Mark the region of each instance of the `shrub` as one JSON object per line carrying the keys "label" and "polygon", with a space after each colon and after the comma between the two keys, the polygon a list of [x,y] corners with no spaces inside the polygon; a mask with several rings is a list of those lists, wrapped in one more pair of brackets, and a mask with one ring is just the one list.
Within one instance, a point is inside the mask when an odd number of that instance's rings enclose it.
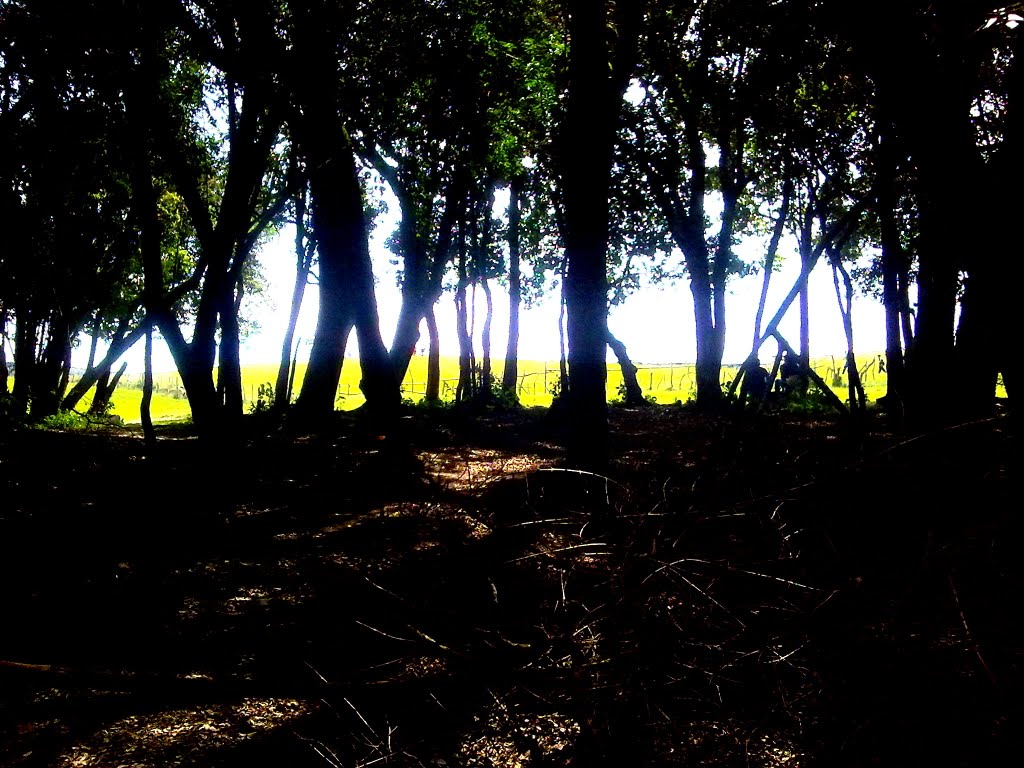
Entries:
{"label": "shrub", "polygon": [[275,392],[272,384],[268,382],[264,382],[258,386],[256,400],[249,405],[249,412],[252,414],[267,413],[273,408]]}
{"label": "shrub", "polygon": [[66,431],[78,431],[90,429],[93,423],[85,416],[73,410],[67,410],[65,411],[60,411],[44,418],[38,424],[39,428]]}

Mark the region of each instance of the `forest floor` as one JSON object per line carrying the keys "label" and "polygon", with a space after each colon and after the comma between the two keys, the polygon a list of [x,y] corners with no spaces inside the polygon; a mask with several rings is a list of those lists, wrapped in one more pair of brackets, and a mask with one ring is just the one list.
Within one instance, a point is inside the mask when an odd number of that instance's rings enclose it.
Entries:
{"label": "forest floor", "polygon": [[880,416],[855,435],[828,418],[775,413],[711,418],[672,406],[611,410],[614,460],[605,477],[562,469],[561,431],[540,409],[466,417],[453,410],[412,409],[394,434],[380,435],[349,413],[309,434],[254,419],[244,444],[210,451],[179,428],[165,427],[152,451],[129,429],[85,434],[22,430],[0,436],[0,766],[307,766],[725,766],[1002,765],[1019,759],[1024,600],[1019,475],[1005,417],[916,436],[887,432]]}

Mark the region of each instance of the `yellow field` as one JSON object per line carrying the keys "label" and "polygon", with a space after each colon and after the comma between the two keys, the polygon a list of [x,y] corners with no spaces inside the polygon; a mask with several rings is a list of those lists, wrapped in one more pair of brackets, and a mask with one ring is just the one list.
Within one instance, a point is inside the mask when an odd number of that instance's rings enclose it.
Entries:
{"label": "yellow field", "polygon": [[[694,365],[690,364],[666,365],[639,365],[638,380],[646,395],[661,403],[685,402],[695,395]],[[525,405],[549,405],[552,398],[551,390],[559,378],[557,361],[552,362],[521,360],[519,364],[519,399]],[[177,420],[187,418],[190,414],[178,373],[155,373],[154,380],[155,389],[152,410],[154,420]],[[138,422],[141,397],[141,376],[125,376],[115,393],[113,412],[128,422]],[[359,389],[360,371],[358,360],[346,358],[339,388],[338,407],[344,411],[363,405],[364,399]],[[257,364],[243,367],[243,393],[248,408],[256,401],[260,384],[271,384],[276,380],[277,364]],[[842,371],[842,357],[826,357],[813,360],[815,369],[844,401],[847,397],[846,378]],[[422,398],[427,376],[427,357],[416,355],[412,360],[403,387],[403,396],[415,402]],[[860,369],[868,398],[873,400],[885,393],[886,375],[877,371],[877,354],[860,357]],[[442,399],[453,399],[458,378],[458,358],[444,356],[441,361]],[[609,401],[618,398],[622,378],[618,365],[609,364],[607,389]],[[722,382],[728,384],[736,374],[736,365],[723,367]],[[294,389],[297,395],[305,370],[305,363],[299,363]],[[504,362],[497,359],[494,363],[494,377],[500,381]],[[79,409],[88,409],[88,396]]]}

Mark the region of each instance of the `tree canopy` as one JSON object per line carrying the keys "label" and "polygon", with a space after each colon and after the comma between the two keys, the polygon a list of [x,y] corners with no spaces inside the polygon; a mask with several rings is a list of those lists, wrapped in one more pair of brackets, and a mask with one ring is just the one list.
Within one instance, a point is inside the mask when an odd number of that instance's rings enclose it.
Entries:
{"label": "tree canopy", "polygon": [[[696,321],[698,407],[718,408],[725,333],[752,333],[725,324],[730,276],[773,266],[782,232],[795,234],[803,270],[795,294],[805,322],[794,348],[808,358],[806,276],[821,256],[886,304],[892,393],[913,420],[930,423],[950,415],[928,385],[953,359],[965,377],[963,414],[989,413],[997,374],[1011,380],[1013,242],[996,222],[1016,209],[1014,178],[1021,76],[1019,6],[980,2],[879,4],[838,26],[840,4],[717,0],[582,3],[521,0],[496,7],[468,0],[355,3],[88,0],[80,3],[4,2],[0,17],[0,132],[8,149],[0,163],[0,210],[8,235],[0,259],[0,321],[15,363],[13,402],[38,417],[74,403],[149,328],[158,328],[175,357],[197,424],[228,431],[242,412],[238,355],[241,305],[256,245],[280,225],[293,197],[309,186],[321,292],[320,325],[299,402],[313,412],[331,411],[347,337],[357,331],[367,399],[392,412],[411,352],[448,280],[488,289],[494,276],[522,291],[548,277],[563,281],[568,353],[564,389],[584,446],[601,444],[607,311],[635,288],[637,264],[688,280]],[[380,335],[368,249],[370,177],[388,185],[399,201],[400,224],[392,240],[401,268],[402,314],[390,346]],[[73,387],[69,352],[83,334],[105,339],[112,353]],[[516,225],[491,224],[493,189],[515,185]],[[735,255],[738,241],[763,237],[770,255],[753,265]],[[848,274],[845,258],[875,253],[875,266]],[[519,262],[534,264],[532,283],[523,281]],[[516,242],[499,249],[498,235]]]}

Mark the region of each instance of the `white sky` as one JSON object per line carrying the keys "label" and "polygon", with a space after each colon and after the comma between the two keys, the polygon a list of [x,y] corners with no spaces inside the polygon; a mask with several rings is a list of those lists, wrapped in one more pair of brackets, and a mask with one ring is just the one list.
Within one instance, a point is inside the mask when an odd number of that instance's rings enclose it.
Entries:
{"label": "white sky", "polygon": [[[693,362],[696,352],[692,299],[687,281],[680,281],[674,285],[646,287],[610,311],[609,323],[613,332],[625,343],[634,363]],[[246,341],[242,362],[273,362],[279,359],[294,273],[294,258],[288,234],[266,247],[259,257],[269,284],[268,307],[259,313],[260,332]],[[845,338],[830,269],[823,259],[811,276],[811,344],[813,355],[845,354]],[[749,352],[762,278],[760,274],[734,280],[727,302],[727,325],[726,362],[741,362]],[[521,359],[557,360],[559,353],[557,291],[543,302],[522,312],[519,350]],[[388,233],[379,227],[373,249],[382,332],[386,344],[390,344],[400,308],[400,297],[389,255],[381,244]],[[884,350],[884,312],[880,302],[860,296],[854,303],[855,348],[863,355]],[[791,287],[799,271],[794,243],[788,243],[790,249],[784,270],[773,275],[764,322],[769,320]],[[494,316],[492,331],[492,353],[495,358],[503,358],[507,340],[509,298],[503,287],[493,284]],[[458,355],[453,296],[446,292],[437,311],[443,355]],[[298,333],[306,342],[303,357],[315,329],[317,287],[308,286]],[[798,309],[795,302],[780,329],[794,347],[799,341]],[[482,291],[477,291],[476,343],[478,352],[484,312]],[[761,358],[766,359],[775,352],[774,342],[764,346]],[[426,348],[425,327],[419,345]]]}

